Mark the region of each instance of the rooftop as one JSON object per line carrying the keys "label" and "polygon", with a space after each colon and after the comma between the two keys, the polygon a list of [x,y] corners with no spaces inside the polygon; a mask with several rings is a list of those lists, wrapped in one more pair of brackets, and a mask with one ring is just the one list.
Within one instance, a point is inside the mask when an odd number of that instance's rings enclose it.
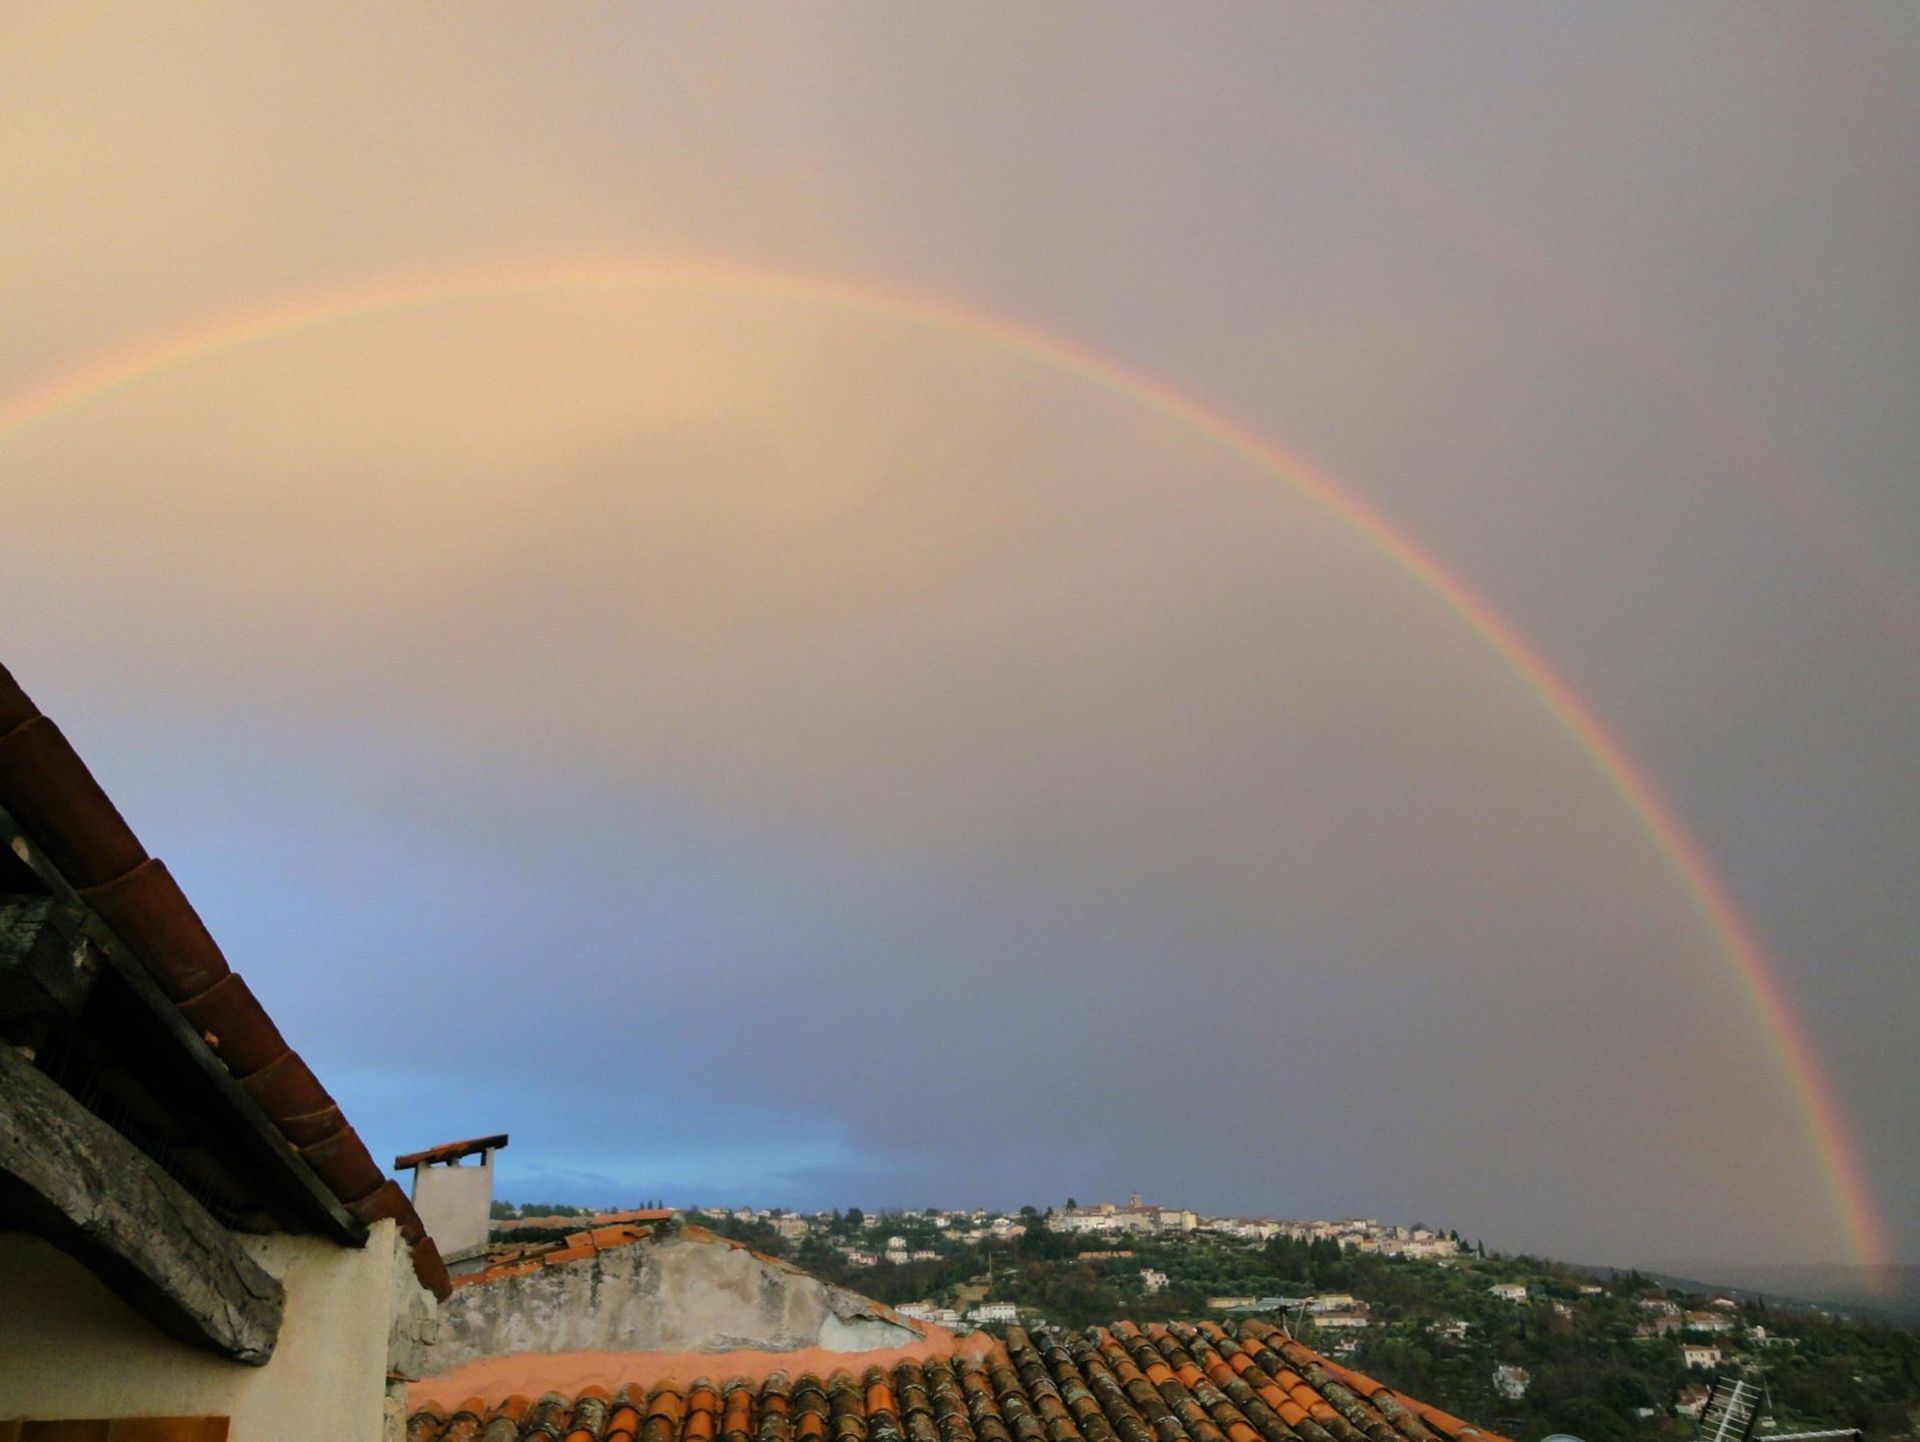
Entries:
{"label": "rooftop", "polygon": [[0,892],[45,893],[72,913],[108,962],[78,1018],[37,1047],[36,1066],[114,1125],[225,1222],[252,1230],[319,1230],[357,1246],[377,1220],[395,1220],[422,1284],[444,1297],[450,1285],[442,1259],[404,1191],[384,1175],[340,1109],[228,961],[163,862],[151,856],[59,729],[0,666],[0,870]]}
{"label": "rooftop", "polygon": [[[1268,1324],[1248,1320],[1231,1333],[1213,1323],[1137,1326],[1123,1321],[1085,1334],[1010,1328],[1006,1344],[881,1365],[854,1355],[824,1378],[815,1371],[769,1372],[760,1378],[665,1380],[488,1401],[477,1397],[447,1411],[425,1405],[408,1418],[407,1442],[1400,1442],[1507,1442],[1504,1438],[1409,1398],[1321,1356]],[[633,1354],[634,1374],[645,1372],[647,1354]]]}

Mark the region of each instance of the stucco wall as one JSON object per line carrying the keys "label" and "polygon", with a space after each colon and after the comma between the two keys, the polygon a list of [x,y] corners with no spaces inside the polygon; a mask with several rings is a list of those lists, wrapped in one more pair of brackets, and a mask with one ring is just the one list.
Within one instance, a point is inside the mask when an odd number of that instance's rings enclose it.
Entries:
{"label": "stucco wall", "polygon": [[445,1260],[450,1261],[467,1255],[484,1246],[488,1239],[493,1178],[492,1152],[485,1152],[480,1161],[418,1168],[415,1173],[412,1194],[415,1209]]}
{"label": "stucco wall", "polygon": [[681,1235],[611,1249],[592,1258],[457,1288],[441,1309],[439,1339],[429,1351],[426,1373],[436,1376],[473,1360],[525,1352],[790,1350],[815,1347],[847,1352],[901,1346],[921,1340],[914,1330],[879,1313],[869,1299],[724,1242]]}
{"label": "stucco wall", "polygon": [[413,1308],[401,1332],[419,1333],[432,1303],[418,1288],[392,1221],[382,1221],[362,1250],[345,1249],[323,1238],[294,1236],[241,1237],[242,1245],[287,1288],[285,1314],[274,1356],[263,1368],[235,1363],[167,1337],[113,1295],[82,1266],[31,1233],[0,1233],[0,1419],[103,1418],[148,1415],[228,1415],[232,1442],[380,1442],[385,1433],[387,1373],[396,1299],[405,1297]]}

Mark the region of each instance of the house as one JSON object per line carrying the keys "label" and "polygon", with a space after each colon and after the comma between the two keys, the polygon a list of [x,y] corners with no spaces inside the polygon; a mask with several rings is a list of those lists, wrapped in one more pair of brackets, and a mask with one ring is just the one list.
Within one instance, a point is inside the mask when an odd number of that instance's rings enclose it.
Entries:
{"label": "house", "polygon": [[1016,1305],[1006,1302],[982,1302],[970,1308],[966,1314],[967,1320],[980,1324],[1011,1324],[1017,1322],[1018,1314]]}
{"label": "house", "polygon": [[800,1240],[809,1235],[811,1228],[809,1221],[803,1216],[787,1214],[774,1217],[770,1223],[778,1235],[788,1240]]}
{"label": "house", "polygon": [[1689,1369],[1715,1367],[1722,1363],[1722,1354],[1717,1346],[1705,1344],[1683,1343],[1681,1347],[1681,1364]]}
{"label": "house", "polygon": [[1673,1408],[1678,1414],[1694,1418],[1699,1418],[1710,1396],[1710,1388],[1699,1384],[1689,1384],[1678,1391]]}
{"label": "house", "polygon": [[925,1322],[951,1330],[959,1328],[963,1323],[962,1315],[956,1310],[937,1306],[927,1301],[900,1304],[893,1309],[902,1317],[912,1320]]}
{"label": "house", "polygon": [[1143,1268],[1140,1274],[1142,1282],[1146,1291],[1151,1294],[1165,1289],[1169,1284],[1170,1280],[1169,1275],[1163,1271],[1151,1268]]}
{"label": "house", "polygon": [[1510,1364],[1499,1364],[1493,1369],[1492,1382],[1495,1391],[1501,1396],[1510,1400],[1518,1400],[1524,1397],[1530,1386],[1531,1376],[1527,1368]]}
{"label": "house", "polygon": [[1718,1333],[1730,1333],[1735,1330],[1736,1323],[1734,1319],[1722,1313],[1707,1311],[1686,1311],[1683,1318],[1684,1329],[1691,1332]]}
{"label": "house", "polygon": [[1317,1315],[1327,1313],[1350,1312],[1365,1310],[1365,1305],[1352,1295],[1343,1293],[1325,1293],[1313,1296],[1306,1301],[1307,1312]]}
{"label": "house", "polygon": [[1528,1288],[1525,1283],[1493,1283],[1488,1289],[1490,1294],[1498,1299],[1518,1303],[1525,1303],[1528,1299]]}
{"label": "house", "polygon": [[251,1442],[376,1442],[400,1422],[403,1403],[388,1381],[417,1375],[451,1279],[415,1205],[380,1169],[343,1113],[231,965],[162,861],[150,855],[59,730],[0,668],[0,1419],[63,1424],[57,1435],[183,1437]]}

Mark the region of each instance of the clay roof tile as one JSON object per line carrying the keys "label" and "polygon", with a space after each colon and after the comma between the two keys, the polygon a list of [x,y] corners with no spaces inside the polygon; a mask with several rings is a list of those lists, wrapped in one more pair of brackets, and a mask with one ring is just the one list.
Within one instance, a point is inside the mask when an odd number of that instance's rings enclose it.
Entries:
{"label": "clay roof tile", "polygon": [[147,858],[140,842],[52,720],[36,715],[0,735],[0,802],[76,890],[86,890],[127,874]]}
{"label": "clay roof tile", "polygon": [[171,1001],[180,1002],[201,994],[229,973],[227,962],[213,938],[161,860],[149,858],[125,873],[83,890],[80,894],[139,959]]}

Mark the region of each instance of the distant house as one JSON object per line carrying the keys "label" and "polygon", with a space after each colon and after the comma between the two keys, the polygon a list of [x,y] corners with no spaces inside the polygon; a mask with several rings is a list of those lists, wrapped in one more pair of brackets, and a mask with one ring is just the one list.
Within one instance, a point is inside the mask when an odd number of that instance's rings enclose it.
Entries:
{"label": "distant house", "polygon": [[1697,1384],[1689,1384],[1678,1391],[1673,1410],[1682,1415],[1695,1418],[1699,1417],[1710,1395],[1710,1388]]}
{"label": "distant house", "polygon": [[1693,1332],[1718,1333],[1730,1333],[1735,1329],[1735,1323],[1732,1318],[1722,1313],[1707,1311],[1689,1311],[1684,1314],[1684,1329]]}
{"label": "distant house", "polygon": [[1167,1273],[1151,1268],[1143,1268],[1140,1274],[1145,1290],[1150,1293],[1161,1291],[1169,1285],[1170,1279]]}
{"label": "distant house", "polygon": [[1494,1283],[1488,1289],[1490,1294],[1498,1299],[1511,1302],[1522,1303],[1528,1300],[1528,1288],[1525,1283]]}
{"label": "distant house", "polygon": [[1682,1365],[1690,1369],[1714,1367],[1721,1364],[1722,1354],[1717,1346],[1705,1344],[1683,1343],[1681,1349]]}
{"label": "distant house", "polygon": [[970,1308],[966,1314],[967,1320],[980,1324],[1013,1324],[1018,1322],[1018,1311],[1015,1304],[1007,1302],[982,1302]]}

